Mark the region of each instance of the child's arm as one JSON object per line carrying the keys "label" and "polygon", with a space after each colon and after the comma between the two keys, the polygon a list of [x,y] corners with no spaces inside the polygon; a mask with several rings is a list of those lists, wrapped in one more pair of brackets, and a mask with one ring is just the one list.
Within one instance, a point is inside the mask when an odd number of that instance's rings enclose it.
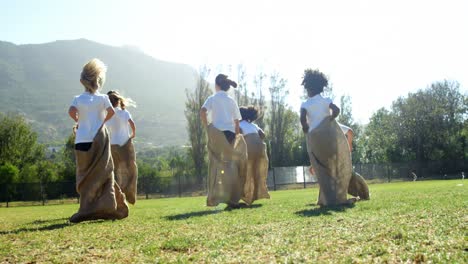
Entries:
{"label": "child's arm", "polygon": [[302,129],[304,133],[308,133],[309,128],[309,124],[308,126],[306,115],[307,117],[307,110],[303,108],[301,108],[300,116],[300,120],[302,127]]}
{"label": "child's arm", "polygon": [[259,129],[258,132],[259,135],[262,140],[264,140],[266,136],[263,130],[261,129]]}
{"label": "child's arm", "polygon": [[113,107],[109,107],[105,110],[107,110],[107,114],[103,122],[103,124],[105,123],[113,117],[115,113],[115,109],[114,111]]}
{"label": "child's arm", "polygon": [[131,119],[128,120],[128,121],[132,130],[132,135],[129,137],[133,139],[134,137],[135,139],[136,133],[136,127],[134,121]]}
{"label": "child's arm", "polygon": [[332,119],[334,119],[339,115],[340,111],[340,110],[335,104],[331,103],[330,104],[329,106],[332,111]]}
{"label": "child's arm", "polygon": [[76,122],[78,122],[78,109],[76,107],[72,106],[71,106],[68,111],[69,116]]}
{"label": "child's arm", "polygon": [[205,107],[201,107],[203,108],[200,111],[200,117],[203,125],[206,127],[208,126],[207,115],[207,109]]}
{"label": "child's arm", "polygon": [[257,132],[259,136],[262,140],[264,140],[266,136],[264,132],[258,125],[254,124],[252,124],[256,127],[257,131]]}
{"label": "child's arm", "polygon": [[240,134],[240,130],[239,119],[235,119],[234,121],[235,125],[235,131],[236,135]]}

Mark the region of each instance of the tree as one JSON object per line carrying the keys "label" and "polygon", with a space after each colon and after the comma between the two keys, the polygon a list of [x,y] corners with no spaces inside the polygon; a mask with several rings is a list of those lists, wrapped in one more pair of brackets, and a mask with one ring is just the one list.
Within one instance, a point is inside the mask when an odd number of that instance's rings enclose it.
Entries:
{"label": "tree", "polygon": [[154,193],[158,193],[156,192],[161,191],[157,189],[160,188],[160,178],[157,169],[151,166],[147,163],[140,160],[137,161],[138,166],[139,176],[138,193],[142,193],[141,192],[145,193],[147,199],[149,198],[149,194]]}
{"label": "tree", "polygon": [[374,162],[384,162],[417,161],[418,167],[422,162],[438,160],[457,160],[465,158],[464,149],[463,125],[466,120],[467,108],[465,103],[467,98],[459,90],[459,83],[445,80],[440,82],[435,82],[425,89],[413,93],[409,93],[407,97],[401,97],[394,101],[390,110],[381,109],[372,116],[364,134],[366,138],[365,147],[365,158]]}
{"label": "tree", "polygon": [[[37,163],[37,174],[39,179],[40,185],[42,204],[44,205],[47,198],[47,185],[48,183],[56,181],[58,178],[57,170],[57,166],[53,163],[50,161],[45,160]],[[60,190],[53,190],[54,193],[60,193]]]}
{"label": "tree", "polygon": [[[397,161],[397,157],[398,147],[397,142],[398,138],[395,132],[394,116],[391,112],[384,108],[380,108],[377,112],[373,114],[363,136],[364,141],[362,148],[362,155],[361,160],[364,162],[376,163]],[[357,143],[360,145],[361,141]]]}
{"label": "tree", "polygon": [[252,95],[253,100],[252,103],[254,105],[258,108],[261,115],[256,121],[256,123],[260,128],[265,129],[265,124],[264,120],[265,116],[264,114],[266,111],[266,102],[264,92],[263,93],[264,80],[266,77],[265,73],[259,72],[254,78],[254,85],[256,89],[256,90]]}
{"label": "tree", "polygon": [[280,77],[278,73],[274,73],[274,74],[270,76],[270,95],[271,105],[269,114],[269,125],[268,134],[270,141],[270,146],[272,154],[270,158],[273,166],[277,166],[280,162],[282,158],[284,151],[284,123],[285,101],[286,97],[288,93],[285,88],[286,80]]}
{"label": "tree", "polygon": [[342,95],[340,98],[340,114],[338,117],[338,122],[351,128],[353,132],[353,139],[352,144],[353,146],[352,159],[354,163],[359,163],[363,162],[362,158],[364,154],[363,153],[363,144],[364,140],[362,137],[362,126],[354,121],[351,97],[348,95]]}
{"label": "tree", "polygon": [[75,181],[76,173],[76,166],[74,144],[75,139],[75,135],[72,133],[67,139],[65,143],[65,145],[61,152],[60,159],[62,167],[61,174],[63,178],[63,180],[68,181],[74,182]]}
{"label": "tree", "polygon": [[400,98],[393,103],[392,109],[395,114],[399,144],[408,152],[413,154],[416,161],[420,162],[429,160],[452,159],[459,159],[463,157],[460,140],[464,115],[466,114],[466,108],[463,104],[464,100],[464,96],[459,92],[459,83],[445,80],[443,81],[434,83],[427,88],[414,93],[410,93],[407,98]]}
{"label": "tree", "polygon": [[237,68],[237,72],[238,76],[237,80],[238,86],[236,89],[234,89],[235,98],[239,106],[246,106],[250,104],[250,100],[247,87],[246,74],[246,70],[244,65],[240,64],[239,64]]}
{"label": "tree", "polygon": [[0,165],[0,185],[4,188],[0,194],[2,199],[2,200],[6,200],[7,204],[7,208],[9,206],[8,202],[10,201],[15,190],[15,186],[13,184],[17,182],[18,180],[19,171],[17,167],[10,163],[5,163],[2,165]]}
{"label": "tree", "polygon": [[284,127],[283,131],[284,135],[283,144],[283,148],[281,160],[277,161],[279,166],[303,166],[309,163],[305,138],[305,136],[302,130],[299,122],[299,118],[298,114],[289,107],[286,107],[284,115],[284,122],[283,120]]}
{"label": "tree", "polygon": [[200,109],[205,101],[212,93],[209,82],[205,80],[208,76],[210,71],[206,66],[200,67],[198,82],[193,92],[186,90],[187,97],[185,113],[187,121],[187,127],[191,148],[188,150],[193,161],[195,175],[201,183],[207,170],[207,161],[206,157],[207,153],[206,149],[207,139],[206,132],[201,121],[200,114]]}
{"label": "tree", "polygon": [[44,150],[43,146],[37,143],[37,136],[35,132],[33,132],[31,126],[28,124],[23,116],[10,114],[6,115],[0,113],[0,165],[9,163],[21,170],[26,165],[35,163],[39,160],[44,158]]}
{"label": "tree", "polygon": [[38,169],[36,164],[30,164],[23,166],[23,167],[19,174],[18,178],[18,182],[25,183],[33,183],[38,182]]}
{"label": "tree", "polygon": [[352,106],[351,97],[347,95],[342,95],[340,98],[340,114],[338,117],[338,122],[345,125],[350,127],[353,128],[354,124],[354,120],[352,114]]}

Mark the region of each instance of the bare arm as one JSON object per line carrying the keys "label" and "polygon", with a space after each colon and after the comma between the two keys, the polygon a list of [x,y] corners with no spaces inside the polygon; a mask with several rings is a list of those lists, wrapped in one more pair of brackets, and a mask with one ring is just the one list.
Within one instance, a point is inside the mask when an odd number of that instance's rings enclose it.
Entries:
{"label": "bare arm", "polygon": [[132,134],[131,134],[130,138],[133,138],[131,139],[135,138],[136,134],[136,127],[134,121],[131,119],[128,120],[128,121],[132,130]]}
{"label": "bare arm", "polygon": [[332,119],[334,119],[339,115],[340,111],[340,110],[335,104],[331,103],[329,106],[332,112]]}
{"label": "bare arm", "polygon": [[115,113],[115,109],[114,111],[113,107],[109,107],[105,110],[107,110],[107,114],[103,122],[103,124],[105,123],[113,117]]}
{"label": "bare arm", "polygon": [[111,119],[115,113],[115,109],[114,111],[113,107],[109,107],[106,109],[107,113],[106,116],[100,128],[101,129],[107,121]]}
{"label": "bare arm", "polygon": [[307,110],[303,108],[301,108],[300,116],[300,120],[302,127],[302,129],[304,133],[308,133],[309,128],[309,124],[308,126],[306,115],[307,117]]}
{"label": "bare arm", "polygon": [[239,120],[237,119],[234,120],[235,126],[235,131],[236,135],[240,134],[240,129]]}
{"label": "bare arm", "polygon": [[72,106],[71,106],[68,111],[69,116],[76,122],[78,122],[78,109],[76,107]]}
{"label": "bare arm", "polygon": [[203,125],[206,127],[208,126],[207,115],[207,109],[203,107],[200,111],[200,117]]}
{"label": "bare arm", "polygon": [[266,136],[263,130],[259,129],[261,130],[258,130],[258,133],[260,137],[262,140],[265,139]]}

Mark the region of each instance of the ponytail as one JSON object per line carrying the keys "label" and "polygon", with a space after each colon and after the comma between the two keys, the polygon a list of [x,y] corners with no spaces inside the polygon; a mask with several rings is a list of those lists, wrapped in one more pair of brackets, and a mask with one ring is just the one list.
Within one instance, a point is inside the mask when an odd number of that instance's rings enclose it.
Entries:
{"label": "ponytail", "polygon": [[131,106],[136,107],[136,103],[131,99],[130,98],[126,98],[122,96],[116,91],[110,91],[106,94],[109,96],[109,100],[110,100],[113,107],[121,107],[119,108],[124,109],[128,106]]}
{"label": "ponytail", "polygon": [[229,90],[231,86],[235,88],[237,88],[237,83],[229,79],[228,80],[228,76],[223,74],[219,74],[216,78],[215,80],[215,84],[220,87],[220,89],[224,91],[228,91]]}

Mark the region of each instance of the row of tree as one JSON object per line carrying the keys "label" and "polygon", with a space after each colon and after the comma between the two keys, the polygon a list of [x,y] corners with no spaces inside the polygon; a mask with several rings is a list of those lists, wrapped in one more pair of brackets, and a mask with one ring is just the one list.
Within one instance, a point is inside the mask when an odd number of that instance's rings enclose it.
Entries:
{"label": "row of tree", "polygon": [[357,142],[359,149],[359,157],[361,162],[400,162],[415,161],[419,162],[439,160],[459,160],[467,158],[467,151],[466,147],[468,132],[467,112],[468,108],[468,97],[460,92],[460,85],[456,82],[444,80],[440,82],[435,82],[425,89],[420,90],[414,93],[410,93],[405,97],[400,97],[394,101],[390,109],[381,108],[373,114],[367,126]]}

